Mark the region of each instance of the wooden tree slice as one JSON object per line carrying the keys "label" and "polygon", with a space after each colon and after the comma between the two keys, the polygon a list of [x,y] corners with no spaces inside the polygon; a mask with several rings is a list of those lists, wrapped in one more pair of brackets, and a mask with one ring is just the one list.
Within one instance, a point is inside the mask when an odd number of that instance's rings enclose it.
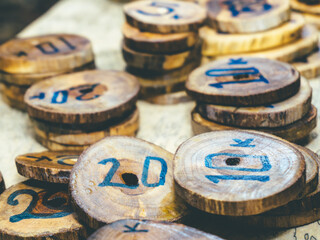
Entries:
{"label": "wooden tree slice", "polygon": [[25,95],[25,101],[28,107],[29,116],[35,118],[51,122],[75,124],[94,123],[107,121],[108,119],[120,117],[126,112],[130,111],[134,108],[139,90],[139,83],[134,77],[124,72],[112,71],[93,70],[73,74],[63,75],[39,82],[28,89]]}
{"label": "wooden tree slice", "polygon": [[293,67],[288,64],[273,60],[258,58],[240,58],[234,59],[230,58],[212,62],[198,68],[191,73],[186,83],[186,87],[187,93],[198,101],[202,101],[208,103],[223,105],[238,106],[251,106],[264,105],[280,101],[289,98],[298,92],[300,85],[300,78],[299,74]]}
{"label": "wooden tree slice", "polygon": [[56,152],[44,151],[46,152],[34,153],[30,153],[22,155],[17,156],[15,160],[17,168],[19,174],[26,177],[48,182],[59,183],[69,183],[69,177],[71,170],[73,166],[77,160],[81,152],[75,152],[62,151]]}
{"label": "wooden tree slice", "polygon": [[269,29],[277,27],[290,19],[290,7],[289,0],[278,1],[276,0],[234,1],[219,0],[215,1],[208,1],[207,6],[210,25],[222,32],[237,33],[249,33],[268,30]]}
{"label": "wooden tree slice", "polygon": [[0,171],[0,194],[6,189],[4,180],[2,175]]}
{"label": "wooden tree slice", "polygon": [[70,200],[65,187],[57,185],[48,185],[48,182],[45,188],[42,183],[31,181],[27,181],[15,185],[6,190],[0,197],[0,239],[13,240],[19,239],[32,240],[54,239],[65,240],[77,240],[86,236],[86,228],[78,222],[75,215],[69,205]]}
{"label": "wooden tree slice", "polygon": [[157,1],[137,1],[129,3],[124,6],[124,11],[127,22],[131,25],[139,29],[146,31],[158,33],[173,33],[182,32],[197,31],[199,27],[203,24],[206,17],[206,10],[198,5],[194,3],[181,1],[171,1],[164,0],[160,1],[156,0]]}
{"label": "wooden tree slice", "polygon": [[3,94],[2,93],[2,98],[3,102],[4,102],[12,108],[22,111],[26,112],[27,111],[27,107],[24,102],[21,102],[14,99],[9,98],[7,95]]}
{"label": "wooden tree slice", "polygon": [[298,39],[301,35],[302,29],[305,23],[303,16],[299,14],[293,13],[289,21],[276,28],[271,29],[266,31],[253,33],[249,34],[232,34],[220,33],[216,30],[208,27],[204,27],[200,29],[200,36],[203,41],[202,50],[202,55],[209,56],[213,56],[229,54],[241,54],[247,52],[260,51],[284,45]]}
{"label": "wooden tree slice", "polygon": [[30,86],[20,85],[16,85],[8,83],[4,81],[1,83],[3,84],[2,89],[2,94],[6,95],[9,98],[17,101],[21,103],[24,103],[24,95],[27,90]]}
{"label": "wooden tree slice", "polygon": [[22,74],[50,73],[54,72],[69,71],[73,69],[84,65],[94,60],[94,57],[90,41],[86,38],[81,36],[68,34],[56,34],[52,35],[48,35],[21,39],[13,39],[0,46],[0,70],[7,72],[7,73]]}
{"label": "wooden tree slice", "polygon": [[174,156],[175,165],[174,170],[174,175],[176,190],[179,195],[192,206],[207,212],[222,215],[238,216],[255,215],[285,204],[295,199],[301,192],[301,188],[305,187],[305,164],[304,159],[300,152],[295,149],[289,144],[280,140],[261,135],[257,132],[235,131],[216,131],[195,136],[181,144]]}
{"label": "wooden tree slice", "polygon": [[318,4],[309,4],[302,1],[296,0],[290,0],[291,8],[297,11],[302,12],[314,14],[316,14],[320,15],[320,4],[318,0]]}
{"label": "wooden tree slice", "polygon": [[122,239],[152,239],[165,240],[170,239],[170,240],[193,239],[204,239],[218,240],[222,238],[200,231],[194,228],[189,227],[181,224],[171,223],[165,223],[148,221],[130,220],[120,220],[99,229],[87,239],[89,240],[100,240],[115,239],[113,240]]}
{"label": "wooden tree slice", "polygon": [[90,145],[98,141],[107,136],[121,135],[128,136],[135,136],[138,130],[139,126],[139,112],[136,108],[135,111],[126,118],[121,121],[113,125],[106,124],[103,130],[99,131],[89,132],[84,132],[80,133],[77,131],[60,129],[60,131],[53,126],[51,131],[50,126],[43,126],[44,124],[40,122],[35,119],[32,120],[34,127],[35,134],[44,139],[48,139],[50,141],[62,144],[69,145]]}
{"label": "wooden tree slice", "polygon": [[304,16],[306,23],[314,25],[316,28],[320,29],[320,17],[319,15],[304,13],[301,14]]}
{"label": "wooden tree slice", "polygon": [[297,94],[281,102],[266,106],[256,107],[236,107],[206,104],[199,104],[198,107],[200,114],[205,118],[222,124],[241,127],[254,128],[262,128],[279,127],[288,125],[299,120],[309,112],[311,107],[312,89],[306,79],[302,78],[301,81],[301,86]]}
{"label": "wooden tree slice", "polygon": [[51,141],[47,139],[41,138],[40,136],[36,135],[35,134],[35,139],[42,145],[51,151],[83,151],[91,145],[71,145],[63,144]]}
{"label": "wooden tree slice", "polygon": [[[92,228],[97,228],[101,225],[123,219],[139,219],[165,221],[176,221],[186,214],[186,208],[181,199],[176,196],[174,191],[172,167],[172,154],[157,146],[147,142],[134,138],[119,136],[108,137],[91,146],[82,154],[73,169],[71,174],[70,183],[71,194],[73,199],[74,206],[81,219]],[[105,210],[110,208],[110,212]]]}
{"label": "wooden tree slice", "polygon": [[320,41],[318,44],[318,49],[309,55],[304,58],[296,60],[293,64],[293,65],[300,73],[300,74],[308,79],[316,78],[316,77],[320,76]]}
{"label": "wooden tree slice", "polygon": [[186,93],[185,91],[178,91],[180,92],[169,93],[156,96],[144,99],[146,101],[155,104],[164,105],[177,104],[185,102],[188,102],[192,100]]}
{"label": "wooden tree slice", "polygon": [[199,46],[194,46],[193,48],[183,52],[178,53],[162,54],[154,54],[139,52],[133,50],[129,48],[123,43],[122,48],[123,57],[128,66],[134,68],[150,70],[159,71],[165,71],[174,70],[180,68],[193,61],[197,61],[199,59],[200,53],[199,55],[200,50]]}
{"label": "wooden tree slice", "polygon": [[156,54],[160,53],[164,54],[169,53],[173,53],[182,52],[187,50],[196,44],[200,36],[195,32],[178,33],[170,34],[160,34],[156,33],[144,32],[138,29],[133,27],[127,23],[125,23],[122,29],[122,32],[124,36],[124,45],[131,49],[141,52],[152,53]]}
{"label": "wooden tree slice", "polygon": [[[290,125],[276,128],[256,128],[251,130],[255,130],[272,134],[287,140],[291,142],[298,142],[306,138],[310,133],[317,125],[317,109],[312,105],[311,109],[306,116],[305,116],[300,120]],[[234,130],[238,128],[230,126],[216,123],[208,120],[202,117],[197,109],[192,111],[192,123],[191,121],[193,131],[195,135],[207,132],[222,130]],[[244,129],[249,130],[251,129]]]}

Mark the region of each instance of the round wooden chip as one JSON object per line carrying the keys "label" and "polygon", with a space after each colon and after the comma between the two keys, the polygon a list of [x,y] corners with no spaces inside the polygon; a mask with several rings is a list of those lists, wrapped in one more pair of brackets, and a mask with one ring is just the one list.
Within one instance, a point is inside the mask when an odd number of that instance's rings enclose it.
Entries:
{"label": "round wooden chip", "polygon": [[[286,126],[275,128],[256,128],[250,130],[256,130],[267,133],[272,134],[287,140],[291,142],[298,142],[306,138],[310,133],[317,125],[317,109],[312,105],[310,110],[302,119],[291,124]],[[202,117],[196,108],[192,113],[192,127],[194,134],[199,134],[212,131],[225,130],[233,130],[238,128],[230,126],[219,124],[208,120]]]}
{"label": "round wooden chip", "polygon": [[27,107],[25,103],[20,101],[14,100],[16,99],[11,99],[11,98],[4,94],[2,94],[2,98],[3,102],[4,102],[12,108],[22,111],[26,112],[27,111]]}
{"label": "round wooden chip", "polygon": [[174,189],[172,167],[172,161],[173,155],[160,147],[145,141],[128,137],[116,136],[106,138],[91,146],[85,151],[81,155],[78,161],[72,171],[70,181],[70,187],[74,205],[79,217],[91,227],[96,228],[104,224],[127,218],[132,219],[140,219],[166,221],[176,221],[186,214],[186,208],[182,201],[175,194]]}
{"label": "round wooden chip", "polygon": [[198,101],[201,101],[214,104],[234,106],[251,106],[264,105],[280,101],[288,98],[298,92],[300,85],[300,75],[293,67],[286,63],[262,58],[230,58],[211,62],[194,70],[190,75],[186,83],[186,87],[187,93]]}
{"label": "round wooden chip", "polygon": [[204,27],[200,29],[200,36],[203,41],[202,50],[202,55],[209,56],[213,56],[231,54],[241,54],[247,52],[260,51],[284,45],[298,39],[301,35],[302,29],[305,23],[303,16],[299,14],[293,13],[289,21],[276,28],[271,29],[267,31],[260,32],[249,34],[231,34],[221,33],[214,29],[208,27]]}
{"label": "round wooden chip", "polygon": [[187,239],[218,240],[222,238],[200,231],[194,228],[189,227],[181,224],[171,223],[165,223],[148,221],[130,220],[121,220],[108,225],[101,228],[88,238],[88,240],[100,240],[115,239],[113,240],[122,239],[149,239],[168,240],[166,239],[175,240]]}
{"label": "round wooden chip", "polygon": [[124,113],[134,109],[139,89],[139,84],[136,78],[124,72],[112,71],[93,70],[78,73],[63,75],[39,82],[28,89],[25,95],[25,101],[28,107],[28,112],[31,117],[51,122],[61,123],[78,124],[103,122],[112,118],[121,117]]}
{"label": "round wooden chip", "polygon": [[41,182],[28,181],[14,185],[6,190],[0,197],[0,239],[13,240],[19,239],[32,240],[54,239],[65,240],[76,240],[86,236],[86,228],[76,221],[76,217],[69,205],[70,200],[67,191],[66,187],[55,185],[48,185],[47,182],[45,188]]}
{"label": "round wooden chip", "polygon": [[308,13],[320,15],[320,5],[319,0],[318,2],[317,0],[318,4],[309,4],[302,1],[296,0],[290,0],[290,2],[292,9],[296,10],[296,11]]}
{"label": "round wooden chip", "polygon": [[288,125],[301,119],[308,113],[311,107],[312,90],[307,80],[301,77],[301,86],[297,94],[281,102],[265,106],[257,107],[236,107],[206,104],[199,104],[198,107],[200,113],[203,117],[216,122],[227,125],[250,128],[262,128],[279,127]]}
{"label": "round wooden chip", "polygon": [[304,13],[301,14],[304,16],[306,23],[314,25],[316,28],[320,29],[320,17],[319,15]]}
{"label": "round wooden chip", "polygon": [[5,183],[2,175],[0,171],[0,195],[5,189]]}
{"label": "round wooden chip", "polygon": [[238,1],[219,0],[215,1],[208,1],[207,6],[210,25],[222,32],[237,33],[249,33],[268,30],[269,29],[277,27],[290,19],[290,7],[289,0],[284,0],[280,1],[274,0],[265,0],[243,1]]}
{"label": "round wooden chip", "polygon": [[162,54],[154,54],[139,52],[133,50],[128,48],[124,43],[122,49],[124,59],[129,67],[138,68],[141,72],[143,68],[148,71],[148,70],[161,71],[165,71],[174,70],[180,68],[193,61],[198,61],[200,54],[200,47],[197,45],[192,48],[186,51],[178,53]]}
{"label": "round wooden chip", "polygon": [[127,117],[121,121],[117,121],[117,123],[110,125],[106,124],[103,130],[87,132],[87,131],[72,130],[59,128],[55,126],[49,126],[35,119],[32,120],[34,127],[35,134],[40,138],[44,139],[61,144],[68,145],[90,145],[98,141],[107,136],[121,135],[128,136],[135,136],[138,130],[139,126],[139,113],[138,109],[134,109],[136,110]]}
{"label": "round wooden chip", "polygon": [[196,32],[177,33],[171,34],[160,34],[156,33],[144,32],[138,29],[133,27],[126,22],[123,27],[122,32],[124,36],[124,44],[129,48],[137,51],[151,53],[173,53],[182,52],[187,50],[191,47],[195,45],[198,40],[199,36]]}
{"label": "round wooden chip", "polygon": [[163,0],[159,1],[157,0],[155,1],[137,1],[129,3],[124,6],[124,11],[127,22],[131,25],[139,29],[146,31],[160,33],[173,33],[182,32],[197,31],[198,29],[203,23],[206,18],[206,10],[198,5],[194,3],[181,1],[171,1]]}
{"label": "round wooden chip", "polygon": [[54,152],[44,151],[46,152],[34,153],[30,153],[22,155],[17,156],[15,160],[17,168],[19,174],[26,177],[48,182],[61,183],[69,183],[69,177],[71,170],[73,166],[77,160],[81,152],[72,152],[64,151]]}
{"label": "round wooden chip", "polygon": [[176,152],[174,159],[175,164],[174,171],[174,176],[177,193],[186,201],[191,205],[201,210],[215,214],[237,216],[255,215],[285,204],[295,199],[301,193],[301,189],[305,186],[305,163],[302,155],[295,149],[287,143],[277,139],[271,138],[261,135],[257,132],[233,131],[216,131],[192,137],[181,145]]}
{"label": "round wooden chip", "polygon": [[94,57],[90,41],[86,38],[81,36],[68,34],[56,34],[52,35],[48,35],[21,39],[14,39],[7,42],[0,46],[0,70],[7,72],[7,73],[22,74],[51,73],[54,72],[68,71],[86,64],[93,61]]}
{"label": "round wooden chip", "polygon": [[17,85],[9,83],[3,81],[2,83],[1,81],[2,87],[2,93],[11,99],[12,99],[19,102],[24,103],[24,95],[27,90],[30,86],[21,85]]}

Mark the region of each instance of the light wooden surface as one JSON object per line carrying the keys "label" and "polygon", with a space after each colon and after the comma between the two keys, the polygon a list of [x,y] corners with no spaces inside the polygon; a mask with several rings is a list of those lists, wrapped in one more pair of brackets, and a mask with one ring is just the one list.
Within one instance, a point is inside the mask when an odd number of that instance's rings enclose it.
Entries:
{"label": "light wooden surface", "polygon": [[[57,32],[74,33],[86,36],[91,40],[95,54],[97,66],[104,69],[115,69],[120,70],[124,68],[124,63],[121,56],[121,27],[124,20],[120,3],[103,0],[62,0],[48,12],[24,30],[20,35],[24,37]],[[190,112],[194,106],[193,102],[167,106],[155,105],[140,101],[138,104],[141,116],[140,122],[141,126],[137,136],[161,146],[172,152],[184,141],[192,136],[191,125],[191,117]],[[44,148],[34,140],[31,129],[31,125],[26,114],[12,109],[0,100],[0,108],[1,116],[0,120],[1,128],[0,140],[1,144],[0,167],[5,180],[8,187],[15,183],[25,179],[17,173],[14,161],[16,155],[45,150]],[[252,229],[248,230],[244,233],[235,230],[227,225],[226,229],[234,239],[258,240],[265,239],[294,240],[305,240],[304,236],[320,238],[320,223],[315,223],[302,227],[281,231],[273,231],[265,233],[257,232]],[[312,141],[306,146],[320,154],[320,137],[317,136],[320,132],[320,127],[318,127],[311,135]],[[311,86],[318,91],[320,90],[320,79],[315,80],[310,80]],[[314,94],[313,99],[313,103],[320,108],[320,94]]]}

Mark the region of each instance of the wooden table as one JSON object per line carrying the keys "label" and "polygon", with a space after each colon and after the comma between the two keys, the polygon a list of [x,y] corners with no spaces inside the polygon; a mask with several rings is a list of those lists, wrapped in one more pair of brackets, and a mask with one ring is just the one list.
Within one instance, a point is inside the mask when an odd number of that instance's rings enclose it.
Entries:
{"label": "wooden table", "polygon": [[[120,70],[124,69],[124,63],[121,54],[121,27],[124,21],[124,17],[122,13],[122,4],[118,2],[113,2],[109,0],[62,0],[49,11],[30,25],[19,34],[20,37],[25,37],[43,34],[54,33],[74,33],[86,36],[92,41],[98,67],[102,69],[113,69]],[[192,136],[190,113],[194,105],[194,102],[184,103],[173,105],[163,106],[150,104],[139,100],[138,105],[141,114],[140,127],[137,137],[141,138],[159,145],[174,153],[177,147],[184,141]],[[0,168],[4,176],[7,187],[20,181],[25,179],[18,175],[14,162],[15,157],[20,154],[45,150],[42,146],[35,141],[32,135],[32,128],[28,118],[27,114],[10,108],[0,100],[0,108],[1,116],[0,120],[1,130],[0,141],[1,145]],[[232,226],[221,226],[221,232],[227,231],[226,239],[260,239],[313,240],[320,238],[320,221],[317,222],[301,227],[278,232],[256,233],[254,229],[247,231],[242,231],[238,229],[233,229]],[[320,154],[320,126],[311,133],[312,141],[306,146]],[[320,108],[320,79],[309,80],[313,88],[313,104]]]}

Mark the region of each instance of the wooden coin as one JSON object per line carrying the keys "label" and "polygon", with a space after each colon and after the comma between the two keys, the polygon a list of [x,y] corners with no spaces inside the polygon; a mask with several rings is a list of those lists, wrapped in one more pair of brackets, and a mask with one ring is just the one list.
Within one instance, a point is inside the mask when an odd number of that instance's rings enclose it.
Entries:
{"label": "wooden coin", "polygon": [[235,131],[217,131],[194,136],[179,146],[174,158],[175,164],[174,175],[176,190],[179,195],[192,206],[207,212],[222,215],[240,216],[253,215],[261,213],[285,204],[295,199],[301,192],[301,188],[305,187],[305,163],[302,154],[287,143],[277,139],[271,138],[261,135],[257,132]]}
{"label": "wooden coin", "polygon": [[170,34],[160,34],[156,33],[144,32],[138,29],[133,27],[127,23],[125,23],[122,29],[122,32],[124,36],[124,44],[129,48],[140,52],[153,53],[157,54],[162,53],[173,53],[182,52],[187,50],[196,44],[200,36],[195,32],[178,33]]}
{"label": "wooden coin", "polygon": [[234,107],[217,105],[207,104],[198,104],[199,113],[205,118],[222,124],[241,127],[254,128],[262,128],[279,127],[288,125],[299,120],[308,113],[311,107],[312,91],[308,81],[301,77],[301,86],[297,94],[283,101],[266,106],[256,107]]}
{"label": "wooden coin", "polygon": [[64,151],[54,152],[47,151],[43,152],[35,153],[30,153],[22,155],[17,156],[15,160],[17,169],[19,174],[26,177],[48,182],[59,183],[69,183],[69,177],[71,170],[73,166],[77,160],[81,152],[72,152]]}
{"label": "wooden coin", "polygon": [[187,93],[198,101],[202,101],[208,103],[233,106],[251,106],[264,105],[280,101],[289,98],[298,92],[300,85],[300,77],[298,71],[288,64],[273,60],[258,58],[239,58],[235,59],[231,58],[211,62],[194,70],[190,75],[186,83],[186,87]]}
{"label": "wooden coin", "polygon": [[78,222],[74,213],[69,205],[70,200],[68,195],[66,187],[58,185],[46,185],[30,180],[25,182],[19,183],[7,189],[0,197],[0,238],[8,240],[20,239],[31,240],[55,239],[66,240],[73,240],[80,239],[86,236],[86,232],[85,227]]}
{"label": "wooden coin", "polygon": [[320,16],[315,14],[302,13],[303,17],[304,16],[306,23],[314,25],[316,28],[320,29]]}
{"label": "wooden coin", "polygon": [[162,54],[154,54],[139,52],[133,50],[129,48],[124,44],[122,46],[122,51],[124,59],[128,66],[131,67],[141,69],[160,71],[167,71],[176,69],[180,68],[193,61],[198,60],[199,56],[200,49],[198,46],[194,46],[193,48],[183,52],[178,53]]}
{"label": "wooden coin", "polygon": [[122,239],[152,239],[165,240],[170,239],[170,240],[193,239],[203,239],[201,240],[209,239],[216,240],[223,239],[218,237],[198,230],[181,224],[171,223],[165,223],[148,221],[130,220],[120,220],[99,229],[87,239],[89,240],[100,240],[115,239],[113,240]]}
{"label": "wooden coin", "polygon": [[[255,130],[272,134],[287,140],[291,142],[298,142],[306,138],[310,133],[317,125],[317,110],[312,104],[311,110],[300,120],[292,124],[286,126],[275,128],[256,128],[250,130]],[[222,130],[233,130],[238,128],[230,126],[219,124],[208,120],[202,117],[197,109],[192,111],[192,127],[194,134],[199,134],[207,132]]]}
{"label": "wooden coin", "polygon": [[207,6],[210,25],[222,32],[237,33],[249,33],[263,31],[277,27],[290,19],[290,7],[289,0],[278,1],[276,0],[265,0],[243,1],[236,1],[218,0],[216,1],[208,1]]}
{"label": "wooden coin", "polygon": [[136,78],[124,72],[95,70],[63,75],[39,82],[29,88],[25,95],[25,101],[28,107],[29,116],[50,122],[76,124],[104,122],[112,118],[121,117],[124,113],[134,109],[139,89],[139,84]]}
{"label": "wooden coin", "polygon": [[5,183],[2,175],[0,171],[0,195],[5,189]]}
{"label": "wooden coin", "polygon": [[20,101],[18,101],[14,99],[9,98],[7,95],[3,94],[2,93],[2,98],[3,102],[4,102],[12,108],[22,111],[26,112],[27,111],[27,107],[25,103]]}
{"label": "wooden coin", "polygon": [[316,77],[320,76],[320,41],[318,44],[318,49],[311,54],[303,58],[296,60],[293,64],[293,65],[300,73],[300,74],[308,79],[316,78]]}
{"label": "wooden coin", "polygon": [[53,35],[49,35],[20,39],[14,39],[7,42],[0,46],[0,70],[8,73],[21,74],[51,73],[58,71],[68,71],[86,64],[93,61],[94,57],[90,41],[86,38],[81,36],[68,34],[55,34]]}
{"label": "wooden coin", "polygon": [[180,92],[169,93],[156,96],[143,99],[146,101],[155,104],[163,105],[178,104],[180,103],[192,101],[192,99],[187,95],[185,91],[178,91]]}
{"label": "wooden coin", "polygon": [[203,24],[206,17],[206,10],[198,5],[194,3],[181,1],[170,1],[164,0],[162,1],[137,1],[129,3],[124,6],[124,11],[127,22],[131,25],[139,29],[146,31],[158,33],[173,33],[182,32],[197,31],[199,27]]}
{"label": "wooden coin", "polygon": [[[172,163],[173,155],[165,150],[148,142],[134,138],[119,136],[107,137],[89,147],[86,151],[82,153],[71,174],[70,183],[71,194],[73,199],[74,206],[81,219],[92,228],[97,228],[102,225],[123,219],[139,219],[165,221],[176,221],[186,214],[186,208],[182,201],[175,195],[173,182]],[[112,211],[106,211],[106,209],[112,209]]]}
{"label": "wooden coin", "polygon": [[280,46],[294,41],[300,38],[301,34],[305,21],[302,15],[294,13],[289,21],[276,28],[271,29],[266,31],[253,33],[249,34],[231,34],[221,33],[214,29],[208,27],[204,27],[200,29],[200,36],[203,41],[202,50],[202,55],[209,56],[215,56],[229,54],[241,54],[247,52],[260,51]]}
{"label": "wooden coin", "polygon": [[35,135],[35,139],[42,145],[51,151],[83,151],[91,145],[71,145],[63,144],[51,141],[47,139],[43,138],[42,139],[39,135]]}
{"label": "wooden coin", "polygon": [[84,131],[78,131],[63,129],[56,129],[56,125],[51,127],[46,125],[42,122],[32,118],[35,134],[44,139],[54,142],[67,145],[90,145],[98,141],[107,136],[123,135],[126,136],[135,136],[138,130],[139,126],[139,112],[136,108],[135,111],[125,118],[113,125],[106,124],[103,130],[90,132]]}
{"label": "wooden coin", "polygon": [[318,4],[309,4],[305,2],[297,0],[290,0],[290,2],[292,9],[293,9],[300,12],[315,14],[320,15],[320,5],[319,0],[318,2],[317,0]]}

